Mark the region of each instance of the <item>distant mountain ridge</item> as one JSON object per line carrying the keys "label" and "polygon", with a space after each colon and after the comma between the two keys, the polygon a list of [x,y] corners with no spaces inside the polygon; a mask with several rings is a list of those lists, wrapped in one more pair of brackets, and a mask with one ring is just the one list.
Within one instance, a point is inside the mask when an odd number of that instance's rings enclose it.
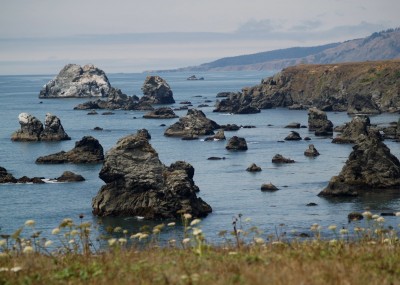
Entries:
{"label": "distant mountain ridge", "polygon": [[196,66],[186,67],[167,71],[224,71],[247,70],[279,70],[284,68],[302,63],[315,64],[323,64],[347,62],[373,61],[400,58],[400,28],[396,28],[374,33],[368,37],[346,41],[341,43],[333,43],[325,45],[310,47],[295,47],[251,54],[223,58]]}

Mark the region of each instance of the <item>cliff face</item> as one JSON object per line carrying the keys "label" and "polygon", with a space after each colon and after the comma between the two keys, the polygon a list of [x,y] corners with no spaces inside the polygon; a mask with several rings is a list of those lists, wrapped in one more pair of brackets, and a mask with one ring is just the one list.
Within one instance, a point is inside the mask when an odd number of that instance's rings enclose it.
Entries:
{"label": "cliff face", "polygon": [[259,108],[280,107],[306,108],[315,107],[327,111],[346,111],[350,113],[375,113],[400,111],[400,60],[385,61],[318,65],[300,65],[287,68],[271,77],[262,80],[261,84],[243,89],[243,95],[252,97],[252,105]]}

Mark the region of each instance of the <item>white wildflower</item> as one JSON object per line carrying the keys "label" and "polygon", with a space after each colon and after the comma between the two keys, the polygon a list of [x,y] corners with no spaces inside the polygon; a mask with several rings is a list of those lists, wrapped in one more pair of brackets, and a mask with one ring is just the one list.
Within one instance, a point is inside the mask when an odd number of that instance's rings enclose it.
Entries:
{"label": "white wildflower", "polygon": [[185,220],[188,220],[192,218],[192,215],[188,213],[185,213],[183,216]]}
{"label": "white wildflower", "polygon": [[33,227],[35,225],[35,221],[33,220],[27,220],[25,223],[26,227],[27,226]]}
{"label": "white wildflower", "polygon": [[167,226],[172,227],[176,225],[176,223],[175,222],[171,222],[167,224]]}
{"label": "white wildflower", "polygon": [[52,245],[54,243],[50,240],[47,240],[44,245],[44,247],[48,247]]}
{"label": "white wildflower", "polygon": [[196,219],[192,220],[193,221],[189,224],[192,226],[193,226],[201,222],[201,220],[199,219]]}
{"label": "white wildflower", "polygon": [[108,240],[108,243],[110,247],[114,246],[116,244],[117,240],[116,238],[112,238]]}
{"label": "white wildflower", "polygon": [[30,254],[34,252],[34,250],[32,246],[27,246],[23,249],[23,253],[28,254]]}
{"label": "white wildflower", "polygon": [[52,230],[52,234],[55,235],[59,234],[60,233],[60,229],[59,228],[55,228]]}

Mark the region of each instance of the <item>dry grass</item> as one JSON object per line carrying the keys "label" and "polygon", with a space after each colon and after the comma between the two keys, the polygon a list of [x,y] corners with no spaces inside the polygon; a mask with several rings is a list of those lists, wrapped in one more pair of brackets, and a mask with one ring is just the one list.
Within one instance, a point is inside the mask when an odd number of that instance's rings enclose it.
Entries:
{"label": "dry grass", "polygon": [[22,267],[18,272],[6,271],[0,272],[0,284],[208,284],[380,284],[400,284],[400,265],[399,244],[391,244],[364,242],[351,243],[339,242],[332,244],[327,241],[308,241],[310,242],[271,243],[260,246],[256,245],[242,247],[239,251],[235,248],[205,247],[201,256],[195,253],[193,249],[155,248],[140,251],[118,247],[98,255],[65,254],[55,257],[35,253],[1,258],[0,267],[5,268]]}

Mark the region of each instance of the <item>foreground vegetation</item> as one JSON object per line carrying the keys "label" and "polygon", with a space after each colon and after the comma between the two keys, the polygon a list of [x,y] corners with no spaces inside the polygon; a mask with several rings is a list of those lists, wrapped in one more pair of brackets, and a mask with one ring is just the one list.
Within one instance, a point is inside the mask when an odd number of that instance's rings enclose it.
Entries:
{"label": "foreground vegetation", "polygon": [[[164,227],[175,227],[174,223],[159,226],[130,235],[121,228],[110,229],[110,235],[107,240],[108,247],[103,250],[95,250],[89,238],[90,224],[81,222],[75,225],[70,219],[64,220],[52,233],[59,240],[56,248],[50,240],[39,239],[40,233],[34,231],[34,221],[28,220],[24,228],[10,236],[3,235],[0,244],[0,284],[400,284],[400,243],[397,232],[392,227],[385,227],[383,217],[375,216],[367,212],[365,216],[369,227],[337,230],[335,224],[329,227],[336,239],[326,240],[320,238],[321,228],[316,224],[311,227],[314,236],[305,240],[285,240],[282,236],[266,237],[256,228],[245,229],[239,220],[234,221],[232,233],[223,245],[209,245],[200,227],[201,220],[191,220],[189,215],[183,217],[183,232],[180,241],[172,239],[164,246],[160,247],[159,236]],[[29,238],[22,238],[20,234],[31,229],[33,233]],[[228,232],[221,232],[221,237],[225,236]]]}

